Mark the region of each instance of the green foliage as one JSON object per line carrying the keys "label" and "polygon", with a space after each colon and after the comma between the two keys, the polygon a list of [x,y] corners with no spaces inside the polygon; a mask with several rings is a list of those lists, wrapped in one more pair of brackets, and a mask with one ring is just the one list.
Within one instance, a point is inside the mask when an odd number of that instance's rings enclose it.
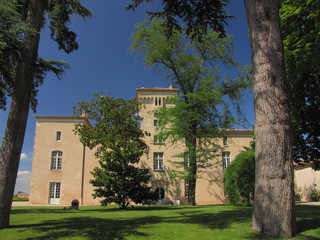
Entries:
{"label": "green foliage", "polygon": [[[216,156],[221,147],[216,142],[216,138],[222,135],[222,129],[230,128],[235,124],[245,120],[240,108],[241,92],[251,84],[248,78],[251,72],[247,69],[241,73],[237,79],[232,79],[223,75],[219,70],[225,68],[232,68],[239,71],[241,67],[233,59],[233,48],[230,35],[223,39],[219,38],[219,34],[208,30],[207,34],[201,40],[185,38],[188,34],[174,31],[168,40],[166,33],[166,29],[162,21],[154,19],[137,24],[137,31],[131,38],[132,44],[131,51],[144,57],[144,63],[153,68],[169,80],[171,84],[181,90],[180,95],[175,98],[167,99],[165,104],[171,107],[160,108],[154,113],[158,115],[158,124],[162,137],[174,143],[182,140],[185,144],[186,150],[177,156],[179,160],[174,163],[178,169],[173,169],[171,176],[179,176],[189,182],[190,196],[194,196],[196,180],[202,168],[210,167],[208,161]],[[237,112],[236,117],[231,113],[234,108]],[[189,165],[186,169],[186,158]],[[187,154],[187,158],[181,157]]]}
{"label": "green foliage", "polygon": [[244,151],[237,155],[235,159],[231,163],[226,170],[224,176],[224,182],[225,192],[228,197],[228,201],[232,204],[236,204],[240,203],[249,205],[253,200],[254,193],[255,171],[255,152],[253,148],[248,150]]}
{"label": "green foliage", "polygon": [[[284,0],[280,11],[281,19],[281,24],[284,40],[286,73],[288,81],[288,85],[290,101],[290,109],[292,121],[293,145],[294,160],[312,160],[316,161],[320,159],[320,123],[316,116],[320,115],[320,49],[320,0]],[[315,166],[319,167],[319,163]]]}
{"label": "green foliage", "polygon": [[92,149],[96,148],[96,155],[99,159],[100,167],[95,167],[92,172],[94,179],[89,181],[95,188],[93,197],[103,198],[102,205],[113,203],[119,204],[121,208],[125,208],[129,205],[131,200],[135,203],[144,203],[156,199],[156,194],[152,192],[150,187],[148,187],[148,183],[151,176],[149,170],[137,167],[141,157],[144,153],[148,153],[148,148],[144,141],[140,139],[142,132],[137,123],[141,120],[138,114],[140,106],[136,101],[136,99],[126,100],[120,98],[116,99],[106,96],[95,94],[95,99],[90,102],[79,102],[77,107],[74,110],[74,114],[78,116],[84,113],[93,124],[92,128],[85,125],[77,125],[75,131],[79,136],[84,145]]}
{"label": "green foliage", "polygon": [[0,0],[0,109],[5,109],[6,103],[6,95],[11,93],[11,89],[14,76],[16,66],[21,58],[21,53],[24,47],[23,40],[24,34],[30,30],[22,20],[21,14],[17,11],[16,7],[17,1],[7,0]]}
{"label": "green foliage", "polygon": [[316,202],[320,200],[320,191],[318,189],[316,184],[313,185],[308,189],[307,196],[308,201],[311,201]]}
{"label": "green foliage", "polygon": [[[154,18],[159,18],[163,19],[163,26],[165,26],[166,35],[171,36],[175,30],[183,31],[183,27],[181,27],[181,22],[186,23],[185,33],[195,39],[201,40],[204,35],[206,35],[208,29],[210,28],[219,33],[220,36],[226,36],[225,32],[224,25],[227,25],[226,21],[233,17],[226,13],[226,7],[230,1],[228,0],[195,1],[183,1],[175,0],[167,1],[163,0],[162,2],[163,10],[156,12],[148,12],[149,16],[153,19]],[[126,8],[135,10],[142,2],[149,3],[153,2],[153,0],[132,0],[132,3]]]}
{"label": "green foliage", "polygon": [[[26,24],[26,17],[28,13],[28,1],[24,0],[0,0],[0,109],[5,109],[6,105],[6,97],[12,95],[14,81],[17,67],[21,62],[26,48],[28,48],[28,43],[24,37],[30,33],[34,33],[34,30]],[[45,11],[43,14],[50,22],[49,27],[51,31],[51,38],[58,43],[59,49],[63,49],[66,53],[70,53],[78,48],[78,44],[76,41],[76,34],[69,29],[70,17],[77,15],[83,18],[89,17],[93,14],[79,2],[81,1],[59,0],[46,0],[47,3]],[[30,107],[35,111],[37,103],[36,95],[38,91],[38,87],[42,84],[47,72],[52,72],[60,79],[62,74],[68,67],[66,62],[55,60],[44,60],[39,56],[32,67],[33,71],[33,89]]]}

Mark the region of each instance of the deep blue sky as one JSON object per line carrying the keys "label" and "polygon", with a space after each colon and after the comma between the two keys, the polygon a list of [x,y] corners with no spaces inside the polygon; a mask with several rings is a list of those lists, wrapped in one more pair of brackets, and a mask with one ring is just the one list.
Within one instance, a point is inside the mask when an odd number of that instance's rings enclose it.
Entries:
{"label": "deep blue sky", "polygon": [[[20,165],[16,191],[28,191],[28,184],[31,169],[35,126],[34,115],[49,116],[72,116],[72,106],[79,101],[92,99],[93,92],[110,92],[113,97],[131,98],[135,96],[135,89],[141,87],[167,87],[171,84],[153,71],[148,70],[143,66],[142,59],[128,54],[130,45],[129,38],[134,32],[134,24],[143,20],[146,16],[145,10],[152,10],[155,5],[148,5],[142,6],[135,12],[124,10],[130,0],[110,0],[106,1],[100,0],[82,0],[83,4],[94,11],[94,16],[85,21],[74,17],[70,26],[77,34],[77,39],[80,46],[78,50],[68,55],[58,49],[57,44],[51,40],[47,28],[42,31],[39,55],[46,59],[64,60],[71,65],[71,69],[67,71],[62,80],[57,80],[55,76],[49,74],[40,88],[38,98],[39,102],[36,113],[30,112],[23,150],[23,155]],[[247,31],[247,25],[243,1],[234,0],[228,8],[228,13],[236,17],[228,22],[227,32],[234,36],[234,44],[236,51],[236,60],[243,64],[250,64],[250,50]],[[253,112],[252,95],[248,95],[245,99],[244,106],[249,122],[253,125]],[[7,118],[7,112],[0,111],[0,136],[3,136]]]}

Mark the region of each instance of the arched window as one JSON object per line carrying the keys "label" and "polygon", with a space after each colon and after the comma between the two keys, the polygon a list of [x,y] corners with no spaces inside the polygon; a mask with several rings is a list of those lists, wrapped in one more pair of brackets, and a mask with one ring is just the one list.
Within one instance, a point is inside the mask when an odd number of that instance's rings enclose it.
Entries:
{"label": "arched window", "polygon": [[157,187],[156,192],[158,195],[159,199],[164,199],[165,197],[165,192],[163,188],[158,188]]}
{"label": "arched window", "polygon": [[61,151],[53,151],[51,157],[51,170],[60,170],[62,167],[62,158],[63,152]]}

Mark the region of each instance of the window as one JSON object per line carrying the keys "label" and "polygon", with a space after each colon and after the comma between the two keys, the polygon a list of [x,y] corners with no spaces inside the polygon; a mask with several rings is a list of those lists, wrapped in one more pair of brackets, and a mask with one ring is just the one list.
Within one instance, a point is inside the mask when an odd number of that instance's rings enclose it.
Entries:
{"label": "window", "polygon": [[60,204],[60,197],[61,183],[59,182],[50,182],[49,191],[49,204]]}
{"label": "window", "polygon": [[164,168],[164,162],[163,153],[154,153],[154,170],[163,170]]}
{"label": "window", "polygon": [[60,151],[54,151],[52,152],[51,161],[51,170],[58,170],[62,168],[62,152]]}
{"label": "window", "polygon": [[224,152],[222,153],[223,169],[226,169],[229,165],[231,161],[230,152]]}
{"label": "window", "polygon": [[191,167],[190,166],[190,157],[187,151],[186,153],[185,151],[184,156],[184,162],[185,168]]}
{"label": "window", "polygon": [[158,120],[156,119],[154,119],[154,126],[158,126]]}
{"label": "window", "polygon": [[189,183],[186,179],[185,181],[185,197],[188,198],[189,198]]}
{"label": "window", "polygon": [[228,137],[223,137],[223,146],[228,146]]}
{"label": "window", "polygon": [[162,106],[162,99],[159,97],[155,97],[155,106]]}
{"label": "window", "polygon": [[61,139],[61,131],[57,131],[56,134],[56,141],[60,141]]}
{"label": "window", "polygon": [[158,135],[154,135],[154,144],[164,144],[164,141],[162,136]]}
{"label": "window", "polygon": [[157,193],[159,199],[164,199],[165,197],[165,192],[163,188],[157,188],[155,192]]}

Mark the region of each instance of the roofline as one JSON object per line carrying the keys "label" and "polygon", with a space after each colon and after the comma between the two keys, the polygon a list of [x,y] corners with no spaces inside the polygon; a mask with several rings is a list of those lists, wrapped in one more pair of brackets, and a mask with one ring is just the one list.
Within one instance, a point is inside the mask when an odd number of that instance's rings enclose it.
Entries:
{"label": "roofline", "polygon": [[85,117],[78,117],[62,116],[34,116],[35,119],[41,119],[46,120],[44,119],[53,120],[75,120],[73,121],[79,120],[83,120],[85,124],[86,125],[90,127],[92,126],[88,119]]}
{"label": "roofline", "polygon": [[137,88],[136,91],[173,91],[177,92],[181,91],[177,88],[171,88],[173,87],[165,88],[156,87],[154,88],[147,88],[141,87],[143,88]]}
{"label": "roofline", "polygon": [[138,92],[142,92],[155,91],[167,91],[180,93],[178,92],[181,91],[177,88],[171,88],[173,87],[165,88],[156,87],[154,88],[147,88],[141,87],[143,88],[137,88],[136,91],[136,97],[138,100]]}

